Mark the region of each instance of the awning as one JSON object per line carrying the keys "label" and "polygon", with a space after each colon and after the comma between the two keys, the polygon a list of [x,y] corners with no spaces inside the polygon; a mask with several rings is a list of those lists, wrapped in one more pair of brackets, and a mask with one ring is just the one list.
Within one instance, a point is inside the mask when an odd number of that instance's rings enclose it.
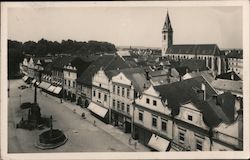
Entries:
{"label": "awning", "polygon": [[159,151],[164,152],[166,151],[168,147],[170,142],[169,141],[154,134],[151,136],[150,142],[149,140],[148,145],[149,146]]}
{"label": "awning", "polygon": [[104,118],[105,116],[108,111],[108,110],[92,102],[88,105],[90,106],[87,108],[91,111]]}
{"label": "awning", "polygon": [[52,85],[50,84],[46,82],[45,81],[44,89],[47,89]]}
{"label": "awning", "polygon": [[41,88],[45,89],[49,88],[50,84],[46,82],[41,82],[39,86]]}
{"label": "awning", "polygon": [[31,83],[34,84],[36,81],[36,79],[33,79]]}
{"label": "awning", "polygon": [[27,81],[28,77],[29,76],[24,76],[23,79],[25,81]]}
{"label": "awning", "polygon": [[51,92],[53,92],[56,88],[56,86],[51,85],[47,90]]}
{"label": "awning", "polygon": [[61,87],[56,87],[54,91],[52,91],[56,94],[59,94],[62,89]]}

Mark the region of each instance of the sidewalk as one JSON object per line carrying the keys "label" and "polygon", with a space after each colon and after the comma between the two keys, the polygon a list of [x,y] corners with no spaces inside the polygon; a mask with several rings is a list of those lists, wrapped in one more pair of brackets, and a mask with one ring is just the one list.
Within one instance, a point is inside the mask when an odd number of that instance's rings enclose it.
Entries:
{"label": "sidewalk", "polygon": [[[71,110],[77,114],[76,116],[79,116],[80,119],[82,114],[84,111],[86,119],[83,119],[83,121],[88,121],[88,122],[93,124],[94,120],[96,125],[96,126],[112,136],[133,150],[137,152],[148,152],[151,150],[145,146],[141,144],[136,140],[131,139],[131,146],[129,143],[129,139],[131,136],[131,134],[122,132],[121,130],[109,124],[107,124],[103,122],[95,117],[91,115],[90,111],[86,108],[82,108],[79,106],[68,101],[63,100],[63,103],[61,103],[59,98],[52,96],[48,94],[47,97],[52,99],[58,102],[59,106],[62,107],[66,107]],[[137,142],[136,149],[135,148],[134,143]],[[42,92],[42,94],[44,97],[46,93]],[[40,93],[39,90],[38,92]]]}

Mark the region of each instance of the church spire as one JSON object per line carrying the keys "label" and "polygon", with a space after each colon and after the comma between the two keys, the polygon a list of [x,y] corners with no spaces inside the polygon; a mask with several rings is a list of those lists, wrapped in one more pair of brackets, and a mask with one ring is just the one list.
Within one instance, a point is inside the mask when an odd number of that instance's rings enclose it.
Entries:
{"label": "church spire", "polygon": [[173,45],[173,31],[171,23],[169,16],[169,15],[168,11],[167,13],[163,27],[162,32],[162,56],[164,56],[165,55],[168,48]]}
{"label": "church spire", "polygon": [[165,20],[162,31],[163,32],[174,31],[172,30],[171,21],[170,20],[168,10],[167,12],[166,19]]}

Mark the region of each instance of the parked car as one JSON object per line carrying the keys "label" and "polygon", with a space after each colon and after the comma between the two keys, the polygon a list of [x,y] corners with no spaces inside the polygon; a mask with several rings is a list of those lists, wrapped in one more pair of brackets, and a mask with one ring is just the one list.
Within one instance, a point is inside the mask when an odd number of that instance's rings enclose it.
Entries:
{"label": "parked car", "polygon": [[22,86],[17,87],[22,90],[28,88],[28,86],[24,85],[20,85]]}

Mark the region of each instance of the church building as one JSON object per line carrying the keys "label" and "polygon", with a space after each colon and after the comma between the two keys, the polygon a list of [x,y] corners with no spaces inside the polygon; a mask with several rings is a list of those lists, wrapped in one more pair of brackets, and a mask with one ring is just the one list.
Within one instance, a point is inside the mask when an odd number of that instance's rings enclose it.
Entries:
{"label": "church building", "polygon": [[163,26],[162,33],[162,57],[167,59],[172,60],[180,61],[184,59],[194,59],[203,60],[206,62],[206,66],[216,74],[220,74],[226,72],[226,67],[225,56],[220,50],[217,44],[173,44],[173,30],[168,12]]}

